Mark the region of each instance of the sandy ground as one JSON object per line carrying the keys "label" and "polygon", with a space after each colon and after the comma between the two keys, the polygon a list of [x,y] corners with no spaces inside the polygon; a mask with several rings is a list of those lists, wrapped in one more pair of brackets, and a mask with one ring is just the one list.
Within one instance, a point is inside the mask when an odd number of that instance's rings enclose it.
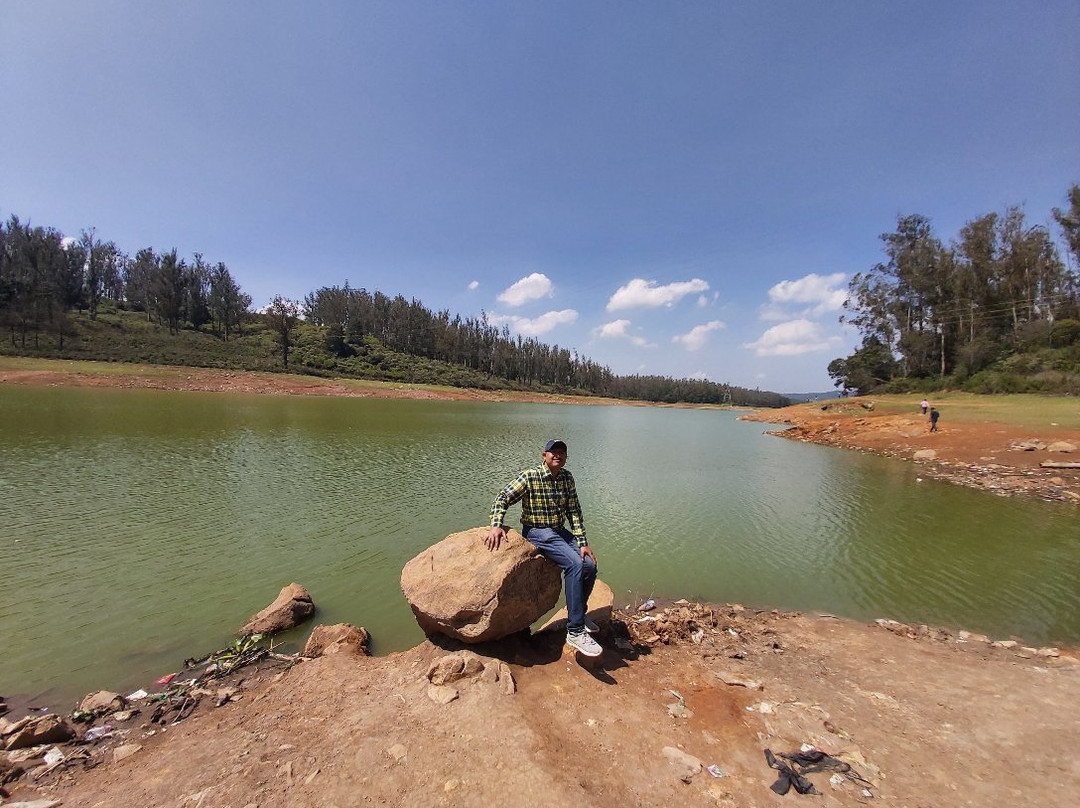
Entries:
{"label": "sandy ground", "polygon": [[[988,491],[1000,496],[1014,496],[1080,503],[1080,469],[1043,468],[1042,463],[1080,463],[1080,451],[1069,453],[1051,451],[1049,447],[1058,441],[1071,444],[1080,450],[1080,431],[1048,427],[1037,430],[999,423],[941,422],[938,432],[930,433],[927,419],[916,411],[906,416],[865,410],[857,398],[840,403],[799,405],[742,416],[744,420],[790,425],[789,429],[773,433],[786,438],[869,452],[916,462],[922,467],[926,476]],[[933,457],[917,457],[915,453],[933,453]]]}
{"label": "sandy ground", "polygon": [[[245,669],[238,699],[218,707],[205,698],[189,718],[164,728],[149,722],[145,713],[113,726],[118,734],[98,742],[61,748],[68,760],[50,769],[40,766],[7,784],[7,804],[21,800],[59,800],[64,806],[219,808],[392,805],[421,806],[773,806],[787,802],[842,806],[880,804],[929,808],[1007,803],[1050,807],[1072,805],[1080,782],[1080,761],[1071,754],[1080,742],[1080,664],[1073,649],[1026,649],[1021,638],[985,638],[887,622],[862,624],[837,618],[675,602],[646,613],[624,609],[599,637],[607,650],[598,660],[588,661],[567,650],[558,634],[519,636],[471,649],[508,664],[515,684],[467,679],[452,683],[459,696],[445,704],[431,697],[426,673],[432,663],[461,648],[448,641],[426,642],[407,652],[376,658],[340,653],[300,663],[284,671],[274,665]],[[1030,436],[989,427],[926,436],[891,416],[854,415],[833,429],[804,406],[784,413],[805,439],[908,457],[917,448],[935,447],[943,476],[997,459],[987,478],[1030,478],[1040,458],[1007,447]],[[820,796],[776,795],[764,751],[793,752],[810,744],[847,764],[851,770],[808,773]],[[178,371],[196,389],[245,389],[262,392],[312,392],[276,377],[211,371]],[[1036,496],[1079,490],[1075,475],[1060,485],[1040,478],[1039,486],[1006,490]],[[46,376],[1,378],[6,383],[72,383]],[[126,745],[132,756],[116,761],[116,748]],[[723,775],[695,769],[694,759]]]}
{"label": "sandy ground", "polygon": [[[769,806],[806,800],[818,805],[983,806],[1002,799],[1016,805],[1063,806],[1074,804],[1080,766],[1072,751],[1080,741],[1080,662],[1051,651],[997,646],[920,627],[863,625],[828,617],[677,604],[647,614],[623,613],[600,636],[607,649],[598,660],[584,660],[564,647],[560,634],[513,638],[473,649],[484,657],[508,662],[516,692],[508,693],[505,681],[458,680],[458,698],[443,704],[428,695],[427,669],[458,646],[428,641],[407,652],[376,658],[341,653],[301,663],[286,671],[249,671],[238,701],[215,707],[206,699],[188,719],[163,729],[136,716],[123,736],[65,750],[73,759],[32,783],[28,775],[9,785],[12,800],[55,799],[67,806],[148,808],[152,806],[562,806]],[[767,766],[763,750],[793,752],[808,743],[851,767],[807,774],[821,796],[778,795],[770,789],[778,774]],[[117,746],[138,747],[128,759],[114,760]]]}

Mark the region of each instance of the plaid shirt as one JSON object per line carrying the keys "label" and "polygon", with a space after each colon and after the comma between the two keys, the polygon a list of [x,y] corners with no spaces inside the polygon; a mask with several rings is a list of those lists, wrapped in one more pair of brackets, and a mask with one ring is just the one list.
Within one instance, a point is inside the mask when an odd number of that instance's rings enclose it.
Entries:
{"label": "plaid shirt", "polygon": [[564,520],[569,521],[570,530],[575,537],[579,548],[587,545],[583,520],[573,475],[564,468],[556,478],[544,463],[537,467],[525,470],[501,492],[496,497],[491,508],[490,521],[492,527],[502,527],[507,509],[518,501],[522,503],[522,520],[523,530],[531,527],[562,527]]}

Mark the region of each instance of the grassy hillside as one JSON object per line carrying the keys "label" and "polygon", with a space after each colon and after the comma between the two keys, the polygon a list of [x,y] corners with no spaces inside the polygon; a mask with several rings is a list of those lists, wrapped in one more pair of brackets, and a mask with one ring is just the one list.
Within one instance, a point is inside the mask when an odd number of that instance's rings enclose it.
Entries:
{"label": "grassy hillside", "polygon": [[0,355],[186,366],[297,373],[483,389],[510,389],[550,392],[541,386],[525,387],[460,366],[394,351],[368,336],[350,357],[337,357],[326,351],[321,330],[302,322],[296,327],[288,369],[283,366],[280,345],[261,315],[252,315],[239,333],[232,334],[228,342],[207,330],[184,329],[172,334],[167,327],[147,320],[145,313],[129,311],[106,302],[93,320],[85,313],[70,313],[62,347],[55,333],[5,334],[0,341]]}

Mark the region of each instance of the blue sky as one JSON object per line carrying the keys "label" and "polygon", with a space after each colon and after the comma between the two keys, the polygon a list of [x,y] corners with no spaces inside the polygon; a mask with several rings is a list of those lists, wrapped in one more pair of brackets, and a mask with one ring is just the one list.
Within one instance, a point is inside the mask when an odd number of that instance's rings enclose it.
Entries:
{"label": "blue sky", "polygon": [[1080,2],[559,2],[371,2],[4,0],[0,4],[0,67],[5,115],[0,131],[0,211],[74,235],[87,226],[131,254],[145,245],[224,262],[260,307],[277,294],[296,299],[319,287],[344,284],[417,298],[433,309],[479,316],[581,353],[620,372],[690,376],[784,392],[829,390],[826,365],[858,342],[837,320],[848,278],[882,260],[879,234],[892,230],[899,214],[926,214],[946,241],[975,216],[1021,204],[1033,223],[1045,223],[1080,176]]}

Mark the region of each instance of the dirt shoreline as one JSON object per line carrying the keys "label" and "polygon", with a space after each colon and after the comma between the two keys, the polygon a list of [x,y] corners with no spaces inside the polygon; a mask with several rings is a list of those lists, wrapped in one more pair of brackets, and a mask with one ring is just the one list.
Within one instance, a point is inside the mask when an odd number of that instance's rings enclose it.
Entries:
{"label": "dirt shoreline", "polygon": [[1080,469],[1044,468],[1043,463],[1080,461],[1080,453],[1055,452],[1048,448],[1058,441],[1080,448],[1080,431],[1050,427],[1037,430],[992,422],[967,422],[939,423],[939,432],[930,433],[927,420],[914,405],[912,414],[900,415],[867,409],[870,400],[848,399],[835,402],[802,404],[740,416],[742,420],[789,425],[788,429],[769,433],[783,438],[872,453],[917,463],[925,476],[1003,496],[1080,504]]}
{"label": "dirt shoreline", "polygon": [[779,774],[766,764],[764,750],[789,753],[809,744],[841,761],[836,768],[808,773],[823,806],[888,805],[933,808],[990,804],[996,800],[1050,807],[1072,805],[1080,769],[1071,752],[1080,738],[1080,661],[1068,653],[884,621],[864,625],[836,617],[677,602],[648,613],[622,610],[600,635],[606,650],[596,661],[580,658],[553,633],[514,637],[468,650],[508,665],[514,683],[476,677],[433,689],[426,674],[436,662],[463,649],[449,640],[429,640],[406,652],[375,658],[344,651],[297,664],[283,672],[274,665],[246,670],[235,694],[220,707],[206,697],[188,718],[165,726],[150,724],[146,714],[112,724],[116,734],[100,741],[63,747],[69,760],[9,784],[10,800],[57,800],[43,805],[155,808],[400,805],[415,806],[777,806],[804,799],[793,791],[783,798],[770,789]]}

